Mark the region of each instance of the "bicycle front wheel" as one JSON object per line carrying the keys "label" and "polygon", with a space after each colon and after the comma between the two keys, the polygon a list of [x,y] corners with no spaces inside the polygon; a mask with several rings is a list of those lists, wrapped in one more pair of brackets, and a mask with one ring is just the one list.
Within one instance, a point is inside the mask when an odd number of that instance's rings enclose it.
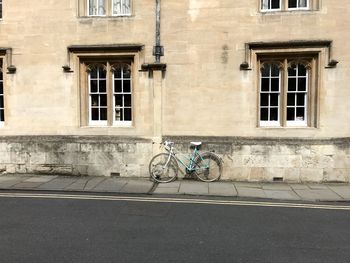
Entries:
{"label": "bicycle front wheel", "polygon": [[152,179],[157,182],[162,183],[167,183],[173,181],[177,177],[179,168],[176,159],[172,156],[170,156],[170,161],[169,158],[169,154],[164,153],[160,153],[160,154],[154,156],[150,162],[149,167],[149,172]]}
{"label": "bicycle front wheel", "polygon": [[196,174],[199,180],[206,182],[212,182],[217,180],[221,177],[222,169],[222,163],[219,157],[213,153],[209,152],[205,152],[196,158],[195,162],[197,167],[196,170]]}

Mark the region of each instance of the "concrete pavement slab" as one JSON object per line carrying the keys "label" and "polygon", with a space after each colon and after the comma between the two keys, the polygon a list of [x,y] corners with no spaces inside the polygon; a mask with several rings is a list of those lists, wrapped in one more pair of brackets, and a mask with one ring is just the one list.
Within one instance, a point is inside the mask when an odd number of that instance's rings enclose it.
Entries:
{"label": "concrete pavement slab", "polygon": [[341,196],[344,200],[350,200],[350,186],[338,185],[339,186],[333,185],[329,185],[328,187],[337,194]]}
{"label": "concrete pavement slab", "polygon": [[82,191],[84,190],[86,185],[90,178],[78,178],[77,180],[70,185],[68,185],[65,189],[65,190],[70,191]]}
{"label": "concrete pavement slab", "polygon": [[64,189],[78,180],[78,178],[74,177],[58,177],[46,183],[42,184],[38,187],[38,189],[45,190],[56,190],[61,191],[66,190]]}
{"label": "concrete pavement slab", "polygon": [[291,190],[288,191],[284,190],[264,190],[265,193],[267,198],[273,199],[284,200],[301,200],[301,196],[300,198],[296,193]]}
{"label": "concrete pavement slab", "polygon": [[9,180],[5,180],[1,182],[0,183],[0,189],[6,189],[10,188],[15,185],[21,183],[24,179],[28,179],[27,178],[19,177],[11,177],[11,179]]}
{"label": "concrete pavement slab", "polygon": [[308,190],[295,190],[296,194],[300,196],[301,198],[301,200],[310,201],[339,201],[343,200],[341,197],[331,190],[329,189],[312,189]]}
{"label": "concrete pavement slab", "polygon": [[261,189],[255,188],[241,187],[237,187],[237,185],[235,184],[238,195],[238,197],[244,197],[261,198],[267,198],[265,191]]}
{"label": "concrete pavement slab", "polygon": [[89,179],[85,186],[84,191],[90,191],[92,190],[101,183],[108,178],[104,177],[91,177],[93,178],[89,178]]}
{"label": "concrete pavement slab", "polygon": [[35,189],[39,187],[39,186],[43,184],[43,182],[29,182],[23,181],[17,184],[12,186],[11,189]]}
{"label": "concrete pavement slab", "polygon": [[175,182],[165,183],[159,183],[157,186],[157,188],[179,188],[180,186],[180,181],[173,181]]}
{"label": "concrete pavement slab", "polygon": [[179,194],[199,195],[208,195],[209,193],[209,188],[208,183],[201,182],[185,181],[181,181],[179,190]]}
{"label": "concrete pavement slab", "polygon": [[242,182],[234,182],[234,185],[237,187],[252,188],[262,188],[261,184],[259,183]]}
{"label": "concrete pavement slab", "polygon": [[291,186],[285,183],[263,183],[261,184],[262,188],[262,189],[267,190],[278,190],[283,191],[283,190],[287,191],[288,190],[292,190]]}
{"label": "concrete pavement slab", "polygon": [[13,179],[18,177],[10,176],[0,176],[0,183],[7,181],[13,180],[15,180]]}
{"label": "concrete pavement slab", "polygon": [[310,189],[307,185],[303,184],[298,184],[294,183],[296,184],[289,184],[290,187],[294,190],[306,190]]}
{"label": "concrete pavement slab", "polygon": [[120,192],[123,193],[138,193],[145,194],[149,193],[152,188],[154,183],[148,180],[129,180],[125,186],[121,188]]}
{"label": "concrete pavement slab", "polygon": [[317,189],[315,190],[322,189],[328,189],[328,186],[327,185],[317,184],[309,184],[311,183],[307,184],[310,189]]}
{"label": "concrete pavement slab", "polygon": [[170,187],[158,187],[152,192],[155,194],[179,194],[179,189],[177,186],[176,188]]}
{"label": "concrete pavement slab", "polygon": [[93,190],[99,192],[120,192],[121,189],[127,184],[129,180],[125,179],[115,178],[107,178],[107,179],[97,185]]}
{"label": "concrete pavement slab", "polygon": [[23,181],[26,182],[30,182],[39,183],[43,183],[48,182],[58,177],[56,176],[37,176],[29,178]]}
{"label": "concrete pavement slab", "polygon": [[209,195],[222,196],[237,196],[237,192],[233,183],[225,182],[211,182],[213,183],[209,183]]}

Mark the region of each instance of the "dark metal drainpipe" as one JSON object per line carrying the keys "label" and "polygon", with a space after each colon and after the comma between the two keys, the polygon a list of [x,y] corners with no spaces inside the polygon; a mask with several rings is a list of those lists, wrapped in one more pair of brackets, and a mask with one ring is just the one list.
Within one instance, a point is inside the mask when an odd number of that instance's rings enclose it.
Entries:
{"label": "dark metal drainpipe", "polygon": [[161,0],[156,0],[156,43],[154,47],[153,48],[153,54],[155,57],[155,63],[160,63],[160,59],[164,54],[164,48],[165,47],[161,46],[161,34],[160,30],[161,16]]}

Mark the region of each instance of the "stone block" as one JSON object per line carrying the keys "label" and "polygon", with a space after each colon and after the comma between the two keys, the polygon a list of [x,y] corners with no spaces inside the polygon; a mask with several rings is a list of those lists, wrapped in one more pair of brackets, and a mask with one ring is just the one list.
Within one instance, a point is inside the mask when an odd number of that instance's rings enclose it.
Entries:
{"label": "stone block", "polygon": [[10,152],[4,152],[0,154],[0,163],[2,164],[6,164],[11,163],[11,159]]}
{"label": "stone block", "polygon": [[301,162],[302,167],[309,168],[321,168],[334,167],[334,157],[330,156],[318,155],[311,155],[307,156],[303,156],[302,159],[302,164]]}
{"label": "stone block", "polygon": [[6,165],[6,173],[12,174],[16,173],[16,171],[17,165],[13,164],[10,164]]}
{"label": "stone block", "polygon": [[300,176],[300,168],[285,168],[284,171],[284,181],[289,182],[293,182],[297,183],[301,181]]}
{"label": "stone block", "polygon": [[45,164],[46,162],[46,154],[42,152],[34,152],[36,153],[31,153],[29,159],[29,163],[32,164]]}
{"label": "stone block", "polygon": [[334,166],[332,167],[337,168],[348,168],[349,170],[350,166],[350,155],[336,155],[332,158],[334,158]]}
{"label": "stone block", "polygon": [[66,151],[71,152],[79,152],[80,150],[80,144],[78,143],[67,143],[66,146]]}
{"label": "stone block", "polygon": [[324,171],[324,176],[323,181],[326,182],[344,182],[348,183],[350,179],[350,169],[329,168],[325,168]]}
{"label": "stone block", "polygon": [[265,169],[264,177],[264,181],[268,181],[270,182],[274,180],[274,178],[283,178],[283,180],[285,179],[284,176],[285,178],[284,174],[285,168],[275,167],[268,167],[263,169]]}
{"label": "stone block", "polygon": [[0,152],[7,152],[7,143],[0,143]]}
{"label": "stone block", "polygon": [[300,178],[301,182],[322,182],[323,180],[323,169],[319,168],[301,168],[300,171]]}
{"label": "stone block", "polygon": [[261,181],[265,176],[265,169],[260,167],[252,167],[250,171],[249,180],[250,181]]}

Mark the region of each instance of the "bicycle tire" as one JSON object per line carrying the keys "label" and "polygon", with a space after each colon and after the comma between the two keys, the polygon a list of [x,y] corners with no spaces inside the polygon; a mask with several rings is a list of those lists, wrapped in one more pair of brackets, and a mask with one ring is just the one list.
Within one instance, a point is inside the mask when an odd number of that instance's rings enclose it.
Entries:
{"label": "bicycle tire", "polygon": [[222,162],[220,158],[215,154],[211,152],[205,152],[196,157],[195,161],[196,165],[196,175],[198,179],[204,182],[211,182],[219,180],[221,176],[222,172]]}
{"label": "bicycle tire", "polygon": [[171,182],[176,179],[176,178],[178,174],[178,169],[179,169],[177,161],[172,155],[166,167],[164,167],[169,157],[169,154],[165,153],[161,153],[156,155],[151,159],[151,160],[149,164],[149,171],[151,178],[155,181],[159,183],[166,183]]}

